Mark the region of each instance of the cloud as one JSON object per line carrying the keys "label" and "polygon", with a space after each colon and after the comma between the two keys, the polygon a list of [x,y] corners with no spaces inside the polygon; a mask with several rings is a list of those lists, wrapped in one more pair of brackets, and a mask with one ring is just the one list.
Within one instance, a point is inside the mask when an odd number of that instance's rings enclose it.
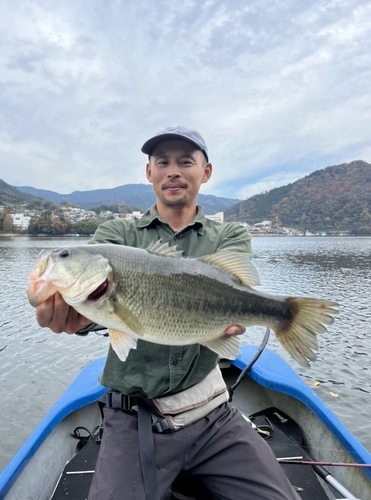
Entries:
{"label": "cloud", "polygon": [[238,197],[295,180],[318,168],[355,159],[371,160],[368,131],[371,120],[371,95],[368,89],[371,78],[371,3],[334,0],[324,3],[319,0],[310,3],[266,0],[246,2],[240,1],[186,0],[176,3],[165,0],[139,2],[84,0],[69,2],[39,0],[26,4],[20,0],[6,0],[0,4],[0,28],[3,34],[0,55],[0,156],[3,179],[10,184],[27,185],[64,192],[114,186],[135,182],[145,182],[144,167],[146,159],[140,152],[141,145],[153,134],[169,125],[183,124],[200,131],[207,141],[214,168],[213,177],[203,191]]}

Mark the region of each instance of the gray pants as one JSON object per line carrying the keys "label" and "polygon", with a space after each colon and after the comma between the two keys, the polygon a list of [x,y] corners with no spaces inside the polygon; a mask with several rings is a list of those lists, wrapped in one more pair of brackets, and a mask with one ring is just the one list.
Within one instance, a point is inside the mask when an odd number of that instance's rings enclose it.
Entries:
{"label": "gray pants", "polygon": [[[299,496],[295,493],[266,442],[257,434],[238,412],[226,403],[220,406],[199,421],[173,433],[154,433],[154,441],[156,460],[156,472],[160,497],[163,497],[177,476],[181,471],[198,475],[216,500],[300,500]],[[141,471],[138,445],[137,416],[117,410],[105,408],[103,439],[89,495],[89,500],[146,500]]]}

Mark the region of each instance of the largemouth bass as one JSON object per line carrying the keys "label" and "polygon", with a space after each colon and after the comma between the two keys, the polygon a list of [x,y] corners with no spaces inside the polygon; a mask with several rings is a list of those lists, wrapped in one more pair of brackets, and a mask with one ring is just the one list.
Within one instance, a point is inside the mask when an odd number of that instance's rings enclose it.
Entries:
{"label": "largemouth bass", "polygon": [[326,332],[325,325],[330,325],[337,311],[335,302],[311,298],[280,297],[258,292],[251,287],[259,284],[259,278],[255,268],[244,254],[222,252],[196,259],[184,257],[173,247],[158,242],[151,245],[147,250],[112,244],[74,246],[41,253],[30,276],[29,301],[35,307],[59,290],[66,302],[87,318],[108,328],[112,347],[123,362],[132,348],[136,348],[137,339],[168,345],[185,345],[200,343],[225,358],[234,359],[239,355],[241,342],[239,336],[228,336],[223,333],[229,325],[243,326],[260,325],[270,327],[284,347],[299,364],[306,366],[317,358],[314,352],[318,348],[316,334]]}

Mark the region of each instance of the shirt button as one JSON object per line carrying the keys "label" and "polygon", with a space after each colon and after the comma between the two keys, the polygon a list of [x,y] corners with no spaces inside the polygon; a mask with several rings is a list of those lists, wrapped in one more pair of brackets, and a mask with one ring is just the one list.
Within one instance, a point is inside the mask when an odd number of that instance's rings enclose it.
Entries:
{"label": "shirt button", "polygon": [[178,361],[179,360],[175,359],[172,364],[174,365],[172,366],[177,366],[178,365]]}

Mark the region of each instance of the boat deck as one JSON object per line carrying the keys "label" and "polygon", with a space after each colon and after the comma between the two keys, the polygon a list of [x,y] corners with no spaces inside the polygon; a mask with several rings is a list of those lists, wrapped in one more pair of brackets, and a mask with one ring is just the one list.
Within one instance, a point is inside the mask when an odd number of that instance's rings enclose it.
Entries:
{"label": "boat deck", "polygon": [[[87,498],[100,447],[99,442],[91,438],[86,445],[67,463],[51,500],[64,500],[69,499],[82,500]],[[305,457],[305,450],[294,441],[300,440],[301,436],[295,425],[285,428],[276,415],[277,411],[274,407],[252,417],[253,421],[258,426],[271,427],[275,430],[267,440],[277,458],[284,457]],[[303,500],[328,500],[328,496],[324,491],[318,478],[312,468],[304,465],[298,465],[282,464],[282,467],[291,483],[298,492]],[[192,481],[190,477],[183,476],[179,478],[174,486],[174,491],[180,492],[183,496],[188,498],[207,500],[211,497],[200,482],[196,479]],[[164,500],[174,500],[178,498],[170,490]]]}

